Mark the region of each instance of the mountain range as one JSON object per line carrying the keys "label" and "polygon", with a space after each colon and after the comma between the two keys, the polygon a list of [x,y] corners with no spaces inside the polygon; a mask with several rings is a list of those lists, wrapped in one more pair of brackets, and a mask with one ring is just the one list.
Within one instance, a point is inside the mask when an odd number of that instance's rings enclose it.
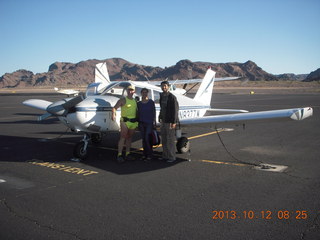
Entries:
{"label": "mountain range", "polygon": [[126,80],[137,80],[141,81],[152,80],[158,80],[170,79],[168,80],[203,78],[207,68],[211,66],[216,73],[216,77],[225,77],[238,76],[251,81],[258,81],[262,80],[267,81],[292,80],[301,81],[320,81],[320,68],[312,73],[299,75],[289,74],[274,75],[266,72],[250,60],[244,63],[239,63],[235,62],[225,63],[195,62],[188,60],[182,60],[178,62],[173,66],[163,68],[141,65],[132,63],[121,58],[112,58],[103,60],[88,60],[77,63],[59,62],[52,63],[49,67],[48,72],[35,74],[27,70],[19,70],[12,73],[7,73],[0,77],[0,88],[15,88],[34,87],[57,86],[83,86],[88,84],[94,82],[94,71],[96,63],[106,62],[111,81]]}

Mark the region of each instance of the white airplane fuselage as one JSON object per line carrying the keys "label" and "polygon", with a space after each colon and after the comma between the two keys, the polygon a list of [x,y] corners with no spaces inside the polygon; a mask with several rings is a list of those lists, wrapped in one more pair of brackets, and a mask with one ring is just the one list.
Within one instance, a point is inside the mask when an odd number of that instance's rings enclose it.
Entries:
{"label": "white airplane fuselage", "polygon": [[[97,96],[90,96],[75,106],[74,112],[70,112],[65,116],[60,116],[59,119],[63,124],[70,128],[74,131],[79,132],[85,132],[96,133],[100,132],[104,133],[110,131],[119,131],[120,125],[121,110],[118,108],[116,115],[116,121],[112,121],[111,116],[112,108],[116,103],[119,99],[119,97],[113,96],[103,96],[99,95]],[[198,103],[191,99],[187,97],[183,96],[176,96],[179,103],[184,103],[179,105],[179,120],[185,119],[202,117],[211,106],[206,106],[201,103]],[[156,103],[156,116],[157,122],[160,109],[159,103]]]}

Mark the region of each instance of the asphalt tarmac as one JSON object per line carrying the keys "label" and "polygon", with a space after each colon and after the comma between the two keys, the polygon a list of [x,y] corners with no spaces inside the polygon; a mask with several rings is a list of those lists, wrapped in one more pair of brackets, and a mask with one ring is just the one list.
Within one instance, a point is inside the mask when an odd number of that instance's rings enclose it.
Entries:
{"label": "asphalt tarmac", "polygon": [[[252,124],[244,126],[229,126],[218,133],[211,127],[191,127],[182,131],[190,138],[192,152],[179,155],[178,161],[171,164],[155,160],[147,162],[141,162],[139,132],[135,136],[134,147],[136,160],[119,165],[115,160],[118,134],[112,134],[104,137],[100,146],[90,146],[88,159],[80,162],[73,161],[73,146],[83,138],[71,132],[55,118],[40,122],[35,121],[41,111],[26,107],[20,103],[27,99],[36,98],[52,101],[59,100],[62,95],[48,94],[0,94],[0,239],[10,240],[31,239],[172,239],[301,239],[306,240],[320,239],[320,124],[320,94],[214,94],[212,105],[218,108],[244,109],[255,111],[311,106],[314,110],[314,116],[301,122],[294,121]],[[255,169],[252,167],[263,164],[281,165],[287,167],[282,173]],[[157,156],[161,156],[161,147],[155,149]]]}

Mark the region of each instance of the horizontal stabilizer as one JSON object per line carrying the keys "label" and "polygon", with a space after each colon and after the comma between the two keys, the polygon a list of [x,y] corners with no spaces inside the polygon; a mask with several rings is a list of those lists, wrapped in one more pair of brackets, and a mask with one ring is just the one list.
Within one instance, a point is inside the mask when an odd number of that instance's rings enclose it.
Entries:
{"label": "horizontal stabilizer", "polygon": [[236,80],[241,78],[243,77],[222,77],[220,78],[215,78],[215,81],[225,81]]}
{"label": "horizontal stabilizer", "polygon": [[313,115],[313,109],[310,107],[303,108],[287,109],[280,110],[276,110],[256,112],[243,113],[233,114],[219,115],[211,116],[207,116],[200,118],[183,119],[179,121],[182,125],[203,124],[226,124],[230,123],[237,124],[242,124],[248,122],[266,122],[270,121],[291,120],[302,120],[307,118]]}
{"label": "horizontal stabilizer", "polygon": [[36,108],[42,110],[46,110],[48,106],[52,104],[53,103],[45,100],[37,99],[30,99],[25,101],[24,100],[23,104],[30,107]]}

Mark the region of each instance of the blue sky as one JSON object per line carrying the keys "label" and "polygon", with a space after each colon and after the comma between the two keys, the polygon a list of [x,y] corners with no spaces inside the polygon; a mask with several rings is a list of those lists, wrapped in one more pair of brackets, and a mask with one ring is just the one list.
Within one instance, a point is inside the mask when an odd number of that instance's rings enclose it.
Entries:
{"label": "blue sky", "polygon": [[57,61],[77,63],[84,60],[93,59],[101,60],[114,57],[120,57],[134,63],[153,66],[168,67],[183,59],[217,63],[253,61],[264,70],[272,74],[287,73],[308,73],[320,68],[320,0],[227,0],[223,1],[207,0],[134,0],[54,0],[0,0],[0,52],[1,56],[0,75],[13,72],[19,69],[26,69],[36,73],[47,72],[50,64]]}

